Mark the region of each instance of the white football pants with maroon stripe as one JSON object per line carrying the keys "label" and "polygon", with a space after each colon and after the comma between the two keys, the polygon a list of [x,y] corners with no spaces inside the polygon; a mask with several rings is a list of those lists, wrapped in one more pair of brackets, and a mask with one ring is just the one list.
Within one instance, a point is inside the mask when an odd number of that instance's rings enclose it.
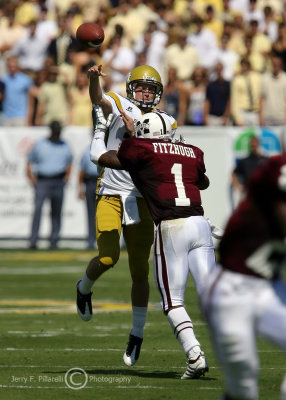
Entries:
{"label": "white football pants with maroon stripe", "polygon": [[184,295],[189,273],[192,275],[198,295],[200,295],[206,280],[206,277],[215,265],[215,255],[210,226],[207,220],[202,216],[192,216],[187,218],[180,218],[172,220],[164,220],[156,227],[156,231],[154,243],[154,276],[156,284],[161,296],[161,305],[163,310],[166,311],[172,307],[184,305]]}
{"label": "white football pants with maroon stripe", "polygon": [[[245,275],[226,270],[224,270],[218,265],[208,278],[208,282],[202,294],[201,300],[211,331],[211,335],[218,360],[223,370],[225,383],[225,390],[228,395],[235,398],[250,399],[258,400],[259,358],[256,345],[257,336],[262,336],[286,351],[286,284],[280,280],[273,282],[253,276]],[[281,390],[281,399],[286,400],[286,375]],[[266,365],[265,368],[271,368],[271,365]]]}

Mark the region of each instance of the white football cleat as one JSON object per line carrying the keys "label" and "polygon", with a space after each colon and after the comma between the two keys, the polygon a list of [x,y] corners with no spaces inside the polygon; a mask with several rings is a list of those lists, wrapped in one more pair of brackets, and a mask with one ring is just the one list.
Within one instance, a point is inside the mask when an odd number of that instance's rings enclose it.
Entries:
{"label": "white football cleat", "polygon": [[189,359],[187,368],[185,372],[182,376],[181,379],[196,379],[200,377],[205,375],[205,373],[209,371],[209,369],[208,364],[203,352],[202,351],[196,359]]}

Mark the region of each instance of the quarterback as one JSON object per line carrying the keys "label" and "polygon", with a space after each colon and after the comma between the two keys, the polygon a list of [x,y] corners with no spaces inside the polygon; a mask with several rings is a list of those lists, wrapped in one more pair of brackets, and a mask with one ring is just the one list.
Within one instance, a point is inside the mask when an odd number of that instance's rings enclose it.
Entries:
{"label": "quarterback", "polygon": [[[92,316],[91,289],[100,276],[116,264],[120,255],[120,236],[122,231],[126,246],[132,283],[131,296],[133,319],[133,325],[129,337],[127,348],[123,356],[126,365],[131,366],[138,360],[143,339],[143,331],[146,318],[149,295],[149,284],[148,280],[149,268],[149,257],[154,235],[154,225],[145,201],[133,182],[128,172],[115,170],[107,167],[108,163],[103,162],[103,156],[109,151],[117,151],[123,139],[126,130],[123,120],[119,117],[123,111],[134,120],[139,119],[143,113],[152,111],[159,114],[163,112],[156,109],[162,96],[163,88],[160,75],[154,68],[146,65],[138,66],[130,72],[126,84],[127,98],[113,92],[102,93],[99,78],[108,76],[102,71],[102,65],[96,65],[88,69],[90,98],[94,109],[100,106],[106,116],[112,114],[109,129],[106,135],[105,142],[99,140],[95,133],[92,144],[91,160],[104,167],[99,182],[97,193],[96,226],[96,238],[98,246],[98,255],[90,260],[85,273],[77,285],[77,310],[80,317],[87,322]],[[171,124],[174,132],[177,126],[176,119],[164,113]]]}

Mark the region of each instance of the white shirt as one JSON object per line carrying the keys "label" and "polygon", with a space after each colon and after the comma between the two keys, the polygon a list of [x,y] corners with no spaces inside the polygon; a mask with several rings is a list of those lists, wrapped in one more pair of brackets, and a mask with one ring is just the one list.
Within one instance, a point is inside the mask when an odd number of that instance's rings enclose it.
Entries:
{"label": "white shirt", "polygon": [[223,65],[223,73],[222,73],[225,80],[231,81],[233,79],[236,65],[237,65],[239,59],[239,55],[233,51],[232,50],[228,50],[218,49],[217,54],[217,62],[221,62]]}
{"label": "white shirt", "polygon": [[[164,69],[163,63],[165,55],[166,50],[166,46],[168,39],[168,35],[160,30],[157,30],[152,33],[150,46],[146,50],[146,64],[151,66],[156,69],[159,73],[161,77],[163,77]],[[144,35],[142,33],[137,39],[134,45],[134,51],[138,54],[144,51],[145,49]]]}
{"label": "white shirt", "polygon": [[[111,69],[114,68],[127,68],[131,70],[135,67],[136,59],[136,55],[133,50],[129,48],[124,46],[120,46],[117,53],[112,61],[111,65]],[[127,80],[127,75],[115,70],[113,70],[111,74],[112,83],[111,90],[121,92],[125,86],[126,78]],[[114,53],[112,49],[107,49],[103,54],[102,58],[104,63],[108,63],[113,56]],[[120,89],[122,85],[122,90]]]}
{"label": "white shirt", "polygon": [[18,56],[19,62],[19,66],[23,69],[27,69],[33,71],[38,71],[42,69],[44,65],[46,58],[46,50],[50,41],[44,39],[44,38],[37,35],[33,35],[35,36],[31,38],[28,32],[23,38],[19,40],[11,50],[11,54]]}
{"label": "white shirt", "polygon": [[215,58],[217,46],[217,40],[215,34],[210,30],[204,27],[199,33],[195,33],[188,35],[187,42],[192,45],[196,48],[199,54],[200,65],[206,68],[210,68],[214,67],[215,63]]}

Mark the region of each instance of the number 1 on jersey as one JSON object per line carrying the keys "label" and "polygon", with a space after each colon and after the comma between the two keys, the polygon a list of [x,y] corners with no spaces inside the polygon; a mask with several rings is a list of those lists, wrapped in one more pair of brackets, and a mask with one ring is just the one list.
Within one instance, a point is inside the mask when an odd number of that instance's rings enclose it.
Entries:
{"label": "number 1 on jersey", "polygon": [[179,197],[175,198],[175,202],[176,206],[188,206],[192,205],[190,199],[186,197],[185,187],[184,186],[182,178],[182,164],[176,163],[175,163],[171,169],[171,173],[174,175],[176,187],[178,196]]}

